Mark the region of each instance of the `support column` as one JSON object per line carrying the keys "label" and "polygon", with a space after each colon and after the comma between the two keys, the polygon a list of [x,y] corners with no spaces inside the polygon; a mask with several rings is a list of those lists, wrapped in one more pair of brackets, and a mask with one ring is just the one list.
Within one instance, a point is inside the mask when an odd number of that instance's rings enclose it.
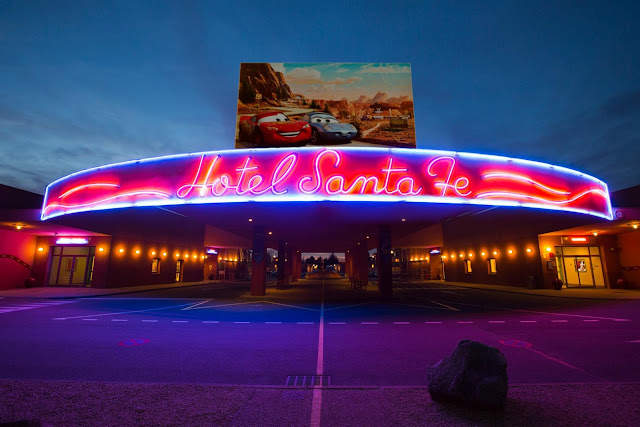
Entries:
{"label": "support column", "polygon": [[285,284],[288,285],[293,282],[294,268],[295,261],[294,260],[295,251],[292,245],[287,245],[286,248],[285,271]]}
{"label": "support column", "polygon": [[291,281],[292,283],[296,283],[300,277],[301,269],[300,271],[301,265],[301,254],[297,249],[293,249],[292,252],[293,263]]}
{"label": "support column", "polygon": [[277,276],[276,289],[285,289],[286,285],[286,268],[285,261],[287,254],[287,246],[284,240],[278,240],[278,251],[277,272]]}
{"label": "support column", "polygon": [[384,226],[380,226],[378,231],[379,233],[377,253],[378,283],[378,296],[382,298],[390,298],[393,296],[392,273],[392,256],[391,252],[392,248],[391,237],[391,231],[390,226],[386,225]]}
{"label": "support column", "polygon": [[252,271],[251,288],[251,296],[262,296],[266,294],[266,260],[265,237],[264,227],[260,226],[254,226],[253,231]]}
{"label": "support column", "polygon": [[366,240],[362,240],[358,245],[354,247],[353,256],[354,278],[359,281],[362,286],[368,286],[368,277],[369,255],[368,250],[366,244]]}

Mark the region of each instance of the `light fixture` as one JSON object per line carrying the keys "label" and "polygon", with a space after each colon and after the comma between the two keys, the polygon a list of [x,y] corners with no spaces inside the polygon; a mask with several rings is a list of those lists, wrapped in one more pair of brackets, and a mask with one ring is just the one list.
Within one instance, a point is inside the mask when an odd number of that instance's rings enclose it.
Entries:
{"label": "light fixture", "polygon": [[151,253],[152,256],[155,256],[156,254],[155,250],[154,252],[153,250]]}
{"label": "light fixture", "polygon": [[550,247],[546,247],[545,249],[547,252],[551,252],[552,249]]}
{"label": "light fixture", "polygon": [[494,250],[493,255],[497,255],[498,253],[499,252],[495,251]]}
{"label": "light fixture", "polygon": [[484,252],[482,252],[481,255],[484,256],[487,254]]}
{"label": "light fixture", "polygon": [[197,255],[193,255],[193,258],[196,259],[197,257]]}
{"label": "light fixture", "polygon": [[442,258],[445,259],[448,257],[446,255],[442,255]]}
{"label": "light fixture", "polygon": [[533,252],[532,251],[532,249],[531,248],[527,248],[526,252],[527,251],[529,253]]}
{"label": "light fixture", "polygon": [[21,225],[16,225],[16,229],[19,230],[20,230],[24,227]]}
{"label": "light fixture", "polygon": [[44,248],[43,247],[39,247],[38,250],[39,252],[43,252],[44,250]]}
{"label": "light fixture", "polygon": [[254,220],[251,218],[249,218],[248,221],[251,222]]}
{"label": "light fixture", "polygon": [[90,241],[86,238],[79,238],[61,237],[56,240],[56,244],[86,244]]}
{"label": "light fixture", "polygon": [[367,236],[366,235],[366,239],[369,239],[371,237]]}
{"label": "light fixture", "polygon": [[509,249],[508,252],[509,254],[513,254],[513,250]]}
{"label": "light fixture", "polygon": [[178,253],[176,253],[175,256],[178,257],[181,255]]}
{"label": "light fixture", "polygon": [[461,258],[465,255],[462,253],[459,254],[460,258]]}
{"label": "light fixture", "polygon": [[119,253],[123,253],[124,251],[123,247],[122,249],[121,247],[118,251]]}
{"label": "light fixture", "polygon": [[136,250],[135,252],[136,254],[140,254],[140,250]]}
{"label": "light fixture", "polygon": [[101,246],[98,250],[100,251],[98,252],[103,252],[104,250],[103,246],[102,248]]}
{"label": "light fixture", "polygon": [[638,229],[638,224],[633,224],[633,226],[631,226],[635,229]]}
{"label": "light fixture", "polygon": [[471,253],[469,253],[468,256],[471,257],[474,255]]}
{"label": "light fixture", "polygon": [[268,234],[271,235],[274,233],[271,231],[269,231]]}
{"label": "light fixture", "polygon": [[167,254],[168,253],[164,252],[163,251],[162,256],[167,256]]}
{"label": "light fixture", "polygon": [[401,221],[403,222],[406,222],[406,219],[404,218],[403,217]]}

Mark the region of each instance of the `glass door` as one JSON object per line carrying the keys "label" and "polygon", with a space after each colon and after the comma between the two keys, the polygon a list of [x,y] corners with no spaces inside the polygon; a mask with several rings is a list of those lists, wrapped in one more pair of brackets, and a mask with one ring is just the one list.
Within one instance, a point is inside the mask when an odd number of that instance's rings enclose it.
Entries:
{"label": "glass door", "polygon": [[51,286],[86,286],[91,284],[95,248],[91,247],[69,247],[57,246],[52,248],[51,266],[48,284]]}

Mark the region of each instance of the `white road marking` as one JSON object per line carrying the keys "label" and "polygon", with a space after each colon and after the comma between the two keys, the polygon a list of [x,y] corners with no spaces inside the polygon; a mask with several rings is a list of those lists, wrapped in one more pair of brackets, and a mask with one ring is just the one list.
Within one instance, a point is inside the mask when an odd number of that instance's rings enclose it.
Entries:
{"label": "white road marking", "polygon": [[248,324],[251,322],[245,321],[235,321],[232,323],[237,324]]}
{"label": "white road marking", "polygon": [[488,306],[457,302],[449,302],[453,304],[468,306],[485,308],[486,309],[490,309],[510,311],[529,313],[542,314],[557,316],[575,317],[582,318],[587,318],[604,320],[621,321],[628,321],[631,319],[625,319],[605,317],[571,314],[563,313],[545,312],[529,310],[513,309],[509,308]]}
{"label": "white road marking", "polygon": [[147,320],[142,320],[142,322],[144,322],[155,323],[159,321],[157,320],[151,320],[145,319]]}
{"label": "white road marking", "polygon": [[410,324],[410,322],[406,322],[402,321],[403,322],[393,322],[393,324],[398,325],[405,325]]}
{"label": "white road marking", "polygon": [[330,325],[344,325],[347,323],[345,322],[329,322]]}
{"label": "white road marking", "polygon": [[362,325],[377,325],[380,323],[378,322],[361,322]]}
{"label": "white road marking", "polygon": [[625,341],[628,343],[640,343],[640,340],[634,340],[632,341]]}
{"label": "white road marking", "polygon": [[86,318],[81,320],[85,321],[96,321],[99,319],[91,318]]}
{"label": "white road marking", "polygon": [[438,321],[425,321],[425,324],[441,324],[444,322]]}
{"label": "white road marking", "polygon": [[365,303],[361,303],[349,305],[337,307],[331,308],[327,308],[326,307],[325,312],[328,311],[336,310],[353,307],[363,305],[370,304],[367,302],[363,302]]}
{"label": "white road marking", "polygon": [[203,324],[215,324],[220,323],[219,321],[202,321]]}
{"label": "white road marking", "polygon": [[315,323],[313,322],[297,322],[297,324],[302,325],[312,325]]}
{"label": "white road marking", "polygon": [[555,323],[566,323],[569,321],[567,320],[553,320],[550,322]]}
{"label": "white road marking", "polygon": [[180,320],[173,320],[172,323],[187,323],[190,321]]}
{"label": "white road marking", "polygon": [[126,314],[144,312],[154,311],[167,309],[172,308],[183,307],[192,304],[190,303],[186,304],[183,304],[158,308],[131,311],[110,313],[85,315],[61,318],[55,318],[52,320],[63,320],[72,319],[85,318],[94,317],[109,316],[122,314]]}
{"label": "white road marking", "polygon": [[587,319],[583,320],[583,322],[599,322],[599,320],[595,319]]}
{"label": "white road marking", "polygon": [[78,302],[76,301],[45,301],[41,302],[33,302],[16,305],[12,305],[0,306],[0,314],[33,309],[49,307]]}
{"label": "white road marking", "polygon": [[459,321],[456,323],[461,324],[472,324],[475,322],[471,321]]}
{"label": "white road marking", "polygon": [[499,320],[501,321],[488,321],[488,323],[507,323],[503,320]]}
{"label": "white road marking", "polygon": [[537,321],[531,320],[521,320],[518,322],[523,323],[537,323]]}
{"label": "white road marking", "polygon": [[[324,371],[323,367],[324,347],[324,304],[325,282],[323,278],[322,283],[322,292],[319,325],[318,348],[318,353],[316,371],[316,375],[322,376]],[[310,424],[313,427],[321,427],[321,422],[322,392],[322,388],[314,385],[313,392]]]}
{"label": "white road marking", "polygon": [[194,308],[211,301],[214,299],[207,299],[209,300],[202,301],[198,303],[192,305],[188,307],[183,308],[182,310],[187,310],[194,309]]}
{"label": "white road marking", "polygon": [[278,321],[270,321],[272,322],[267,321],[267,322],[264,323],[267,324],[282,324],[282,322]]}
{"label": "white road marking", "polygon": [[439,302],[437,301],[433,301],[433,300],[430,302],[437,304],[453,311],[460,311],[460,310],[455,308]]}
{"label": "white road marking", "polygon": [[112,319],[112,322],[126,322],[129,320],[127,319]]}

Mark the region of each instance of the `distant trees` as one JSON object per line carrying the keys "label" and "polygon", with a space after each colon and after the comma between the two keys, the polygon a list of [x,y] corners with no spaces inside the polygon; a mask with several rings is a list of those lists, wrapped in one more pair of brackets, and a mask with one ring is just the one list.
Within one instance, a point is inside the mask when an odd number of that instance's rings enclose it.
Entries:
{"label": "distant trees", "polygon": [[323,112],[328,113],[330,114],[331,112],[330,110],[327,102],[326,101],[324,107]]}
{"label": "distant trees", "polygon": [[317,104],[315,99],[314,98],[311,102],[310,106],[308,106],[312,109],[320,109],[320,106]]}

